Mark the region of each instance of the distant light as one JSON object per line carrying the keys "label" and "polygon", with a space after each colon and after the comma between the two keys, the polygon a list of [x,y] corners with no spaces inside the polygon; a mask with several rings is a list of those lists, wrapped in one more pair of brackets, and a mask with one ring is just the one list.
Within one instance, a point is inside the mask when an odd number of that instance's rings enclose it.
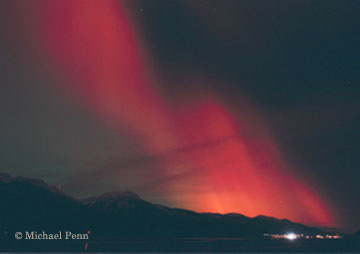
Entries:
{"label": "distant light", "polygon": [[293,233],[289,233],[285,235],[285,238],[289,240],[295,240],[297,237],[297,235]]}

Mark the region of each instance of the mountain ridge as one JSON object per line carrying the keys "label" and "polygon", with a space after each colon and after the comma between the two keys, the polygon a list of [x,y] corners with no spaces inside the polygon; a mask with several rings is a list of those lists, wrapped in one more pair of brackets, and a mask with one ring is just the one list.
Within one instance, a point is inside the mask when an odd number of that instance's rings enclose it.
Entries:
{"label": "mountain ridge", "polygon": [[[15,225],[19,228],[23,226],[14,220],[11,214],[24,217],[21,221],[28,227],[36,225],[28,222],[34,220],[38,223],[37,227],[41,228],[41,224],[54,228],[58,225],[79,228],[95,228],[99,234],[115,233],[121,236],[129,236],[134,237],[143,235],[184,237],[185,236],[197,237],[202,236],[223,236],[227,237],[240,236],[255,236],[260,237],[265,233],[278,233],[295,232],[313,234],[324,233],[320,229],[293,222],[289,220],[260,215],[253,218],[237,213],[220,214],[216,213],[199,213],[189,210],[169,207],[148,202],[132,191],[116,192],[110,192],[85,199],[76,199],[64,193],[57,188],[46,183],[42,180],[23,177],[12,177],[8,174],[0,174],[0,188],[3,192],[0,196],[0,204],[7,208],[0,211],[11,223],[0,222],[0,227]],[[56,217],[60,223],[55,223],[50,214]],[[33,214],[42,214],[41,218]],[[29,211],[23,214],[19,211]]]}

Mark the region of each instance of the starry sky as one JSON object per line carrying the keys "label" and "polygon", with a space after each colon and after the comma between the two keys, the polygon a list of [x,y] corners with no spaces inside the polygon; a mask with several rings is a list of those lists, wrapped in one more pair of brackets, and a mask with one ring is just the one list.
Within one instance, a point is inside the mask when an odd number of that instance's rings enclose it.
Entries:
{"label": "starry sky", "polygon": [[2,171],[10,174],[41,178],[75,197],[85,197],[109,191],[133,190],[147,200],[202,212],[237,212],[250,216],[262,214],[301,222],[311,225],[334,227],[349,231],[360,229],[359,171],[360,131],[359,69],[360,49],[360,1],[341,1],[229,0],[225,3],[218,0],[134,0],[130,1],[98,0],[30,0],[26,1],[2,1],[0,10],[1,120],[0,162]]}

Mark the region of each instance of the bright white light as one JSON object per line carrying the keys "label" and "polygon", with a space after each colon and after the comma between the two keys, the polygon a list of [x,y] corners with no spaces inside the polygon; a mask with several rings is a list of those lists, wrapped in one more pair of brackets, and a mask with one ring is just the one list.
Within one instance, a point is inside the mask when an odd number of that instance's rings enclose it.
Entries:
{"label": "bright white light", "polygon": [[297,235],[293,233],[289,233],[285,235],[285,238],[289,240],[295,240],[297,237]]}

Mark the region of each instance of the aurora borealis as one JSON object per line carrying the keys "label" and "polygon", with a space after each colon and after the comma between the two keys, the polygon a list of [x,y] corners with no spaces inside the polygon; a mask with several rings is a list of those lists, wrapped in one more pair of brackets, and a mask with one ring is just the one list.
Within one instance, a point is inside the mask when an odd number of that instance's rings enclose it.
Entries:
{"label": "aurora borealis", "polygon": [[[333,227],[348,227],[350,217],[345,218],[339,197],[334,197],[330,187],[337,168],[320,173],[315,178],[312,172],[318,164],[299,160],[290,144],[285,142],[274,129],[275,123],[269,120],[273,116],[286,132],[280,136],[291,137],[294,126],[305,136],[312,135],[306,125],[321,129],[321,122],[352,122],[358,111],[353,91],[346,92],[348,104],[344,106],[341,102],[329,105],[333,100],[324,96],[324,107],[314,106],[314,113],[330,108],[332,112],[339,112],[340,118],[329,113],[314,115],[306,113],[312,104],[308,103],[291,108],[299,118],[294,121],[286,106],[267,115],[266,99],[261,104],[255,99],[265,91],[259,92],[246,88],[250,74],[241,81],[224,72],[214,73],[206,66],[210,65],[201,53],[195,54],[191,42],[186,41],[183,50],[197,57],[186,59],[187,54],[171,53],[174,62],[156,53],[160,51],[169,52],[174,49],[154,45],[156,34],[161,32],[161,27],[150,37],[150,25],[144,17],[136,17],[144,12],[157,16],[148,5],[140,1],[84,0],[60,1],[33,0],[29,1],[4,4],[4,15],[6,40],[2,39],[2,50],[10,61],[3,77],[9,96],[2,101],[14,106],[5,112],[3,118],[10,124],[2,130],[9,151],[3,153],[5,166],[10,173],[41,177],[54,184],[61,185],[64,191],[80,196],[114,190],[131,189],[145,198],[169,205],[202,212],[239,213],[252,217],[261,214],[315,225]],[[214,26],[209,10],[192,1],[181,4],[210,27]],[[193,45],[204,44],[204,52],[216,47],[202,37],[195,37],[201,39]],[[213,35],[219,40],[229,35],[217,26]],[[285,57],[275,51],[275,60],[263,59],[277,64],[281,74],[279,61],[284,61]],[[349,73],[344,82],[352,89],[353,79]],[[280,95],[284,88],[273,85]],[[153,6],[165,5],[163,1],[157,1]],[[219,60],[229,65],[222,55]],[[287,127],[299,119],[301,123]],[[231,65],[237,74],[239,67]],[[257,70],[259,76],[268,73]],[[349,200],[355,201],[355,196],[349,195]],[[219,48],[228,47],[217,42]],[[246,29],[240,34],[246,38]],[[250,49],[252,43],[244,42]],[[212,0],[212,5],[221,9]],[[224,50],[218,54],[226,55]],[[21,101],[18,105],[13,99]],[[253,60],[248,56],[250,65]],[[242,19],[246,23],[246,15]],[[226,22],[219,25],[227,26]]]}

